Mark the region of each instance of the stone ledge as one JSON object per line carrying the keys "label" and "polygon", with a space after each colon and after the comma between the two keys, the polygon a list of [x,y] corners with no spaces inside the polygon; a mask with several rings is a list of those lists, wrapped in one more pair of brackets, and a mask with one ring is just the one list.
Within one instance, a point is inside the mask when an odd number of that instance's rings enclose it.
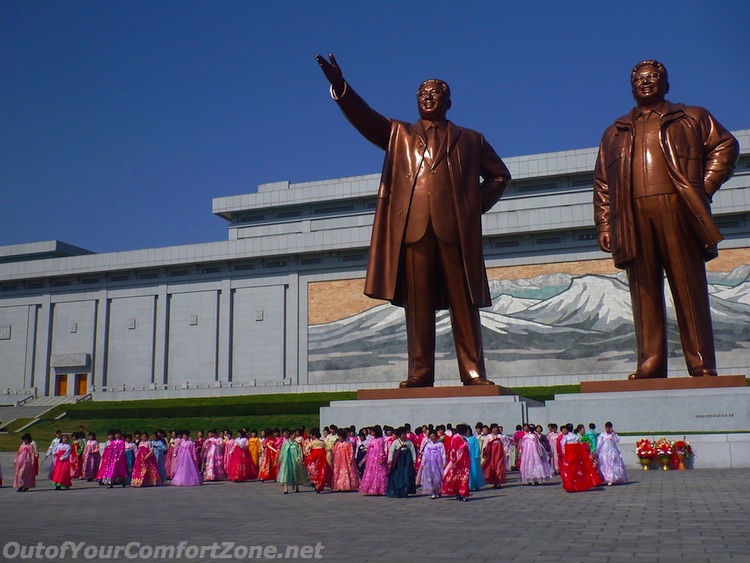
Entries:
{"label": "stone ledge", "polygon": [[362,389],[357,391],[357,400],[379,400],[402,399],[418,399],[464,397],[479,397],[509,395],[518,395],[513,390],[497,385],[481,385],[475,386],[433,387],[409,388],[379,389]]}
{"label": "stone ledge", "polygon": [[746,387],[746,378],[742,375],[725,375],[727,376],[707,377],[669,378],[601,381],[581,381],[581,393],[621,392],[626,391],[650,391],[696,389],[708,389],[734,387]]}

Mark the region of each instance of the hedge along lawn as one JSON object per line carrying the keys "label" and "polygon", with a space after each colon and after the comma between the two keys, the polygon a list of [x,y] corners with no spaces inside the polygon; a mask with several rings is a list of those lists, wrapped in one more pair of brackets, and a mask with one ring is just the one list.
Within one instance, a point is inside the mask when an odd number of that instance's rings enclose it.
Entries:
{"label": "hedge along lawn", "polygon": [[[161,399],[130,401],[85,402],[72,405],[60,405],[42,415],[40,422],[27,429],[38,443],[40,450],[45,451],[57,428],[69,434],[83,425],[86,432],[95,431],[98,440],[105,441],[108,430],[119,429],[124,433],[139,431],[152,432],[157,429],[171,430],[188,429],[195,438],[198,430],[221,429],[228,427],[234,434],[240,428],[255,429],[276,428],[304,426],[308,428],[319,426],[319,408],[330,404],[331,400],[347,400],[356,398],[356,392],[335,393],[280,394],[178,399]],[[22,433],[0,434],[0,451],[14,451],[19,447]],[[67,414],[59,420],[54,420],[63,413]]]}

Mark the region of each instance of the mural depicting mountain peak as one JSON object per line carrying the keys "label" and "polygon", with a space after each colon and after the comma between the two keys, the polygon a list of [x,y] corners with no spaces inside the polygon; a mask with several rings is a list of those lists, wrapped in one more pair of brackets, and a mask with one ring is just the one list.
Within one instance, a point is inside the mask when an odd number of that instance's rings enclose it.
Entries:
{"label": "mural depicting mountain peak", "polygon": [[580,328],[600,332],[611,332],[625,326],[632,327],[632,313],[628,289],[626,285],[614,276],[588,275],[572,278],[569,288],[563,292],[538,303],[514,316],[550,325]]}

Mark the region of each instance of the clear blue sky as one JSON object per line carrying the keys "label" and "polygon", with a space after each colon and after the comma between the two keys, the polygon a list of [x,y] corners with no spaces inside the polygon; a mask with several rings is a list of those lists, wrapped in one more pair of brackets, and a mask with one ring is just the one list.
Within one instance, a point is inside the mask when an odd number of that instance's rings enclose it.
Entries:
{"label": "clear blue sky", "polygon": [[334,52],[349,82],[383,115],[408,120],[417,118],[415,92],[422,79],[436,76],[451,83],[453,104],[448,118],[459,124],[482,131],[502,157],[596,146],[605,127],[633,105],[629,84],[630,68],[645,57],[663,61],[670,72],[670,100],[705,106],[729,129],[750,128],[750,2],[684,0],[680,2],[544,1],[451,2],[125,1],[38,2],[31,0],[3,0],[0,11],[0,245],[56,239],[101,252],[226,240],[226,223],[211,214],[211,198],[257,191],[257,184],[285,180],[300,182],[379,172],[383,153],[358,135],[329,98],[326,81],[314,59],[316,53]]}

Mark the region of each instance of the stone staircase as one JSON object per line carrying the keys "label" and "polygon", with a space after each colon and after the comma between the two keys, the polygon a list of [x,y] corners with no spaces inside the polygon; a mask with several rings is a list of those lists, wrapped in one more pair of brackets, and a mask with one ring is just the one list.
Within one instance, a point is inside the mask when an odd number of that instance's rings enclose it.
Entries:
{"label": "stone staircase", "polygon": [[17,419],[38,419],[46,412],[61,404],[75,404],[79,402],[91,400],[91,394],[87,395],[65,396],[52,396],[35,398],[27,402],[22,406],[10,407],[5,407],[0,410],[0,420],[2,420],[2,424],[0,424],[0,430]]}

